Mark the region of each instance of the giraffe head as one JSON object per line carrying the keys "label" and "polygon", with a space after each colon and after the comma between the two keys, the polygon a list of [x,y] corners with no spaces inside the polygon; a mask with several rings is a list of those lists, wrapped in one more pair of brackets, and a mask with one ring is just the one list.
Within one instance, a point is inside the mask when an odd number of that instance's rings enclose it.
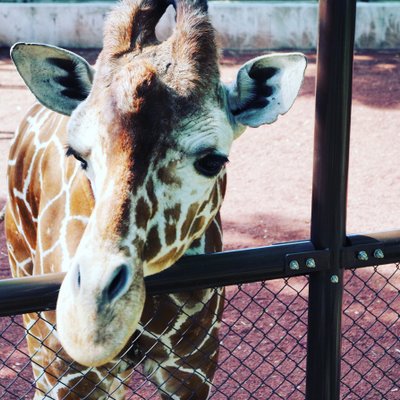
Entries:
{"label": "giraffe head", "polygon": [[220,81],[214,33],[207,14],[207,3],[202,0],[182,0],[177,3],[176,27],[171,37],[161,43],[156,38],[155,27],[169,4],[163,0],[126,0],[119,4],[106,19],[104,45],[94,70],[81,57],[53,46],[18,44],[13,48],[12,57],[25,81],[40,102],[52,110],[69,116],[67,154],[78,159],[91,184],[95,201],[94,209],[61,288],[57,308],[57,327],[61,342],[70,356],[81,364],[93,366],[104,364],[117,356],[137,327],[142,313],[145,298],[144,277],[164,270],[176,262],[205,231],[219,210],[223,196],[221,187],[232,141],[248,127],[273,122],[290,108],[300,88],[306,64],[304,56],[297,53],[261,56],[248,62],[241,67],[234,82],[227,86]]}

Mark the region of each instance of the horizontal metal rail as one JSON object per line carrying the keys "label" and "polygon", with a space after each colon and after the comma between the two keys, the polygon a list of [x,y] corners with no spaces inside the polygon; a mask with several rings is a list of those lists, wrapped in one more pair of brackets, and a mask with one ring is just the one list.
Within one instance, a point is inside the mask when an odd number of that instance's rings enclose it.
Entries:
{"label": "horizontal metal rail", "polygon": [[[316,250],[310,241],[300,241],[273,245],[265,247],[231,251],[204,255],[183,257],[179,262],[165,271],[145,278],[147,294],[157,294],[168,293],[268,280],[310,274],[314,272],[329,269],[330,250]],[[59,289],[65,274],[61,273],[56,273],[37,276],[0,280],[0,316],[14,315],[55,309]],[[346,269],[393,263],[400,261],[400,230],[366,235],[355,235],[347,238],[347,245],[342,250],[342,262]]]}
{"label": "horizontal metal rail", "polygon": [[359,268],[374,265],[378,265],[394,263],[399,261],[400,235],[400,230],[396,230],[365,235],[355,235],[347,237],[347,241],[346,245],[342,250],[342,258],[341,263],[345,269]]}

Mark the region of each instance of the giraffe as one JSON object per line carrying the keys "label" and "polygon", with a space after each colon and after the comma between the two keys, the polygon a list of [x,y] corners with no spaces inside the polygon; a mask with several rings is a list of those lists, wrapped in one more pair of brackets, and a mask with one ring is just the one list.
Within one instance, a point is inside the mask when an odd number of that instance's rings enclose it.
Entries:
{"label": "giraffe", "polygon": [[299,53],[264,55],[251,60],[241,67],[234,82],[226,85],[220,81],[215,33],[209,19],[206,0],[180,0],[173,4],[176,10],[176,27],[171,37],[161,42],[155,36],[155,26],[170,4],[169,0],[121,0],[105,21],[103,48],[94,68],[78,55],[51,45],[19,43],[12,48],[11,55],[19,73],[38,100],[20,124],[10,150],[8,166],[8,197],[5,216],[7,244],[13,276],[18,277],[57,272],[67,272],[59,293],[56,310],[24,315],[36,387],[35,399],[124,399],[125,389],[120,383],[130,372],[133,361],[140,360],[146,373],[157,386],[162,399],[207,399],[217,364],[219,321],[223,306],[223,289],[198,290],[171,295],[145,296],[144,277],[161,272],[175,263],[181,256],[222,251],[222,232],[219,212],[225,191],[227,163],[231,144],[245,129],[271,123],[290,109],[300,89],[306,65],[305,57]]}

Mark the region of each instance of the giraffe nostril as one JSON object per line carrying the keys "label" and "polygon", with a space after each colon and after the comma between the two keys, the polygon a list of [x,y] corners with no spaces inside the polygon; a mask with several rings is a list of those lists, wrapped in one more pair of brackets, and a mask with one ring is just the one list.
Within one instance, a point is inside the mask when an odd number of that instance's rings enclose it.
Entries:
{"label": "giraffe nostril", "polygon": [[123,295],[127,290],[129,286],[130,277],[128,265],[122,264],[116,270],[111,280],[111,281],[106,290],[106,294],[108,302],[115,300]]}
{"label": "giraffe nostril", "polygon": [[75,265],[72,269],[71,273],[70,273],[72,285],[73,285],[74,290],[79,291],[81,287],[81,277],[80,266],[79,264],[75,264]]}
{"label": "giraffe nostril", "polygon": [[77,283],[79,289],[81,286],[81,276],[79,264],[78,263],[77,270]]}

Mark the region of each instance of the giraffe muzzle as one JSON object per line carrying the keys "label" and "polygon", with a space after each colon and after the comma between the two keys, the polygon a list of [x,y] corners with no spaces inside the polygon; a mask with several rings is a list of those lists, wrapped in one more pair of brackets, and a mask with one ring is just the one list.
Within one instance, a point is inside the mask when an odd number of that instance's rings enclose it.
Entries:
{"label": "giraffe muzzle", "polygon": [[[102,269],[95,265],[90,265],[87,258],[74,265],[68,273],[61,287],[57,305],[57,329],[61,343],[68,354],[74,361],[86,366],[100,366],[114,359],[124,347],[137,328],[143,310],[145,294],[143,275],[142,269],[133,267],[128,263],[115,260],[111,263],[105,263]],[[94,269],[97,273],[93,274]]]}

